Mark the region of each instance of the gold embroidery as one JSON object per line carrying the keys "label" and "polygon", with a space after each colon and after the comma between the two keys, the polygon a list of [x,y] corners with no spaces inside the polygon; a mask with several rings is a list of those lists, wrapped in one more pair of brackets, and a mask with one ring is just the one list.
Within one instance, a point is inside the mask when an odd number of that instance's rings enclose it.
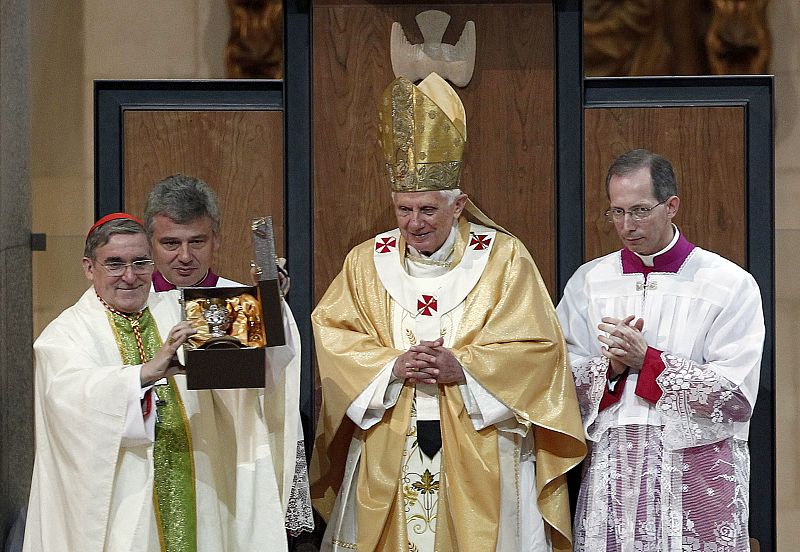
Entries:
{"label": "gold embroidery", "polygon": [[423,494],[432,494],[439,491],[439,481],[435,480],[430,471],[426,469],[422,475],[420,480],[412,484],[412,488]]}
{"label": "gold embroidery", "polygon": [[[193,552],[197,550],[195,479],[195,469],[192,451],[191,431],[182,400],[175,381],[171,376],[167,385],[159,386],[155,392],[161,399],[165,399],[161,405],[157,401],[156,437],[153,447],[153,503],[161,549],[170,552]],[[136,320],[124,315],[106,311],[124,364],[133,365],[145,362],[153,357],[163,342],[156,323],[149,310],[145,308]],[[139,344],[134,333],[135,327],[141,330]]]}
{"label": "gold embroidery", "polygon": [[404,494],[404,499],[408,506],[414,505],[417,501],[419,492],[415,489],[413,485],[407,484],[403,486]]}
{"label": "gold embroidery", "polygon": [[[434,101],[408,80],[401,77],[389,85],[384,93],[380,116],[382,122],[379,126],[380,140],[386,162],[386,168],[392,190],[396,192],[443,190],[459,188],[459,184],[465,140],[465,128],[459,129],[458,125],[463,125],[463,104],[459,110],[461,116],[452,122],[445,113]],[[450,87],[442,80],[438,87]]]}
{"label": "gold embroidery", "polygon": [[410,418],[403,460],[401,483],[403,495],[405,520],[407,525],[409,551],[433,549],[438,515],[438,501],[440,489],[440,476],[441,454],[437,453],[432,460],[422,453],[417,440],[415,399],[412,403],[413,412]]}
{"label": "gold embroidery", "polygon": [[448,339],[448,334],[452,334],[455,328],[454,327],[453,312],[451,311],[442,315],[440,322],[440,335],[446,339],[445,346],[449,346],[452,336]]}
{"label": "gold embroidery", "polygon": [[[452,266],[453,262],[452,260],[447,260],[441,261],[419,256],[414,255],[409,252],[406,252],[406,258],[412,262],[424,265],[448,268]],[[449,259],[452,257],[455,247],[455,242],[450,248],[446,255],[444,255],[443,259]]]}
{"label": "gold embroidery", "polygon": [[413,255],[407,252],[406,257],[413,262],[420,264],[432,266],[437,266],[441,267],[448,268],[452,265],[452,261],[439,261]]}

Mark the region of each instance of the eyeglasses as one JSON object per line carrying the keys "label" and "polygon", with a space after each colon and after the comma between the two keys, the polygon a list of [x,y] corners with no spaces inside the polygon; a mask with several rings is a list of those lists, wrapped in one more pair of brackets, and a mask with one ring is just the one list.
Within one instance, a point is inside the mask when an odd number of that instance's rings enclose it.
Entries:
{"label": "eyeglasses", "polygon": [[100,265],[106,270],[109,276],[115,277],[119,277],[124,275],[128,267],[131,267],[134,274],[139,275],[150,274],[154,269],[154,261],[150,259],[141,259],[127,263],[119,263],[115,262],[103,264]]}
{"label": "eyeglasses", "polygon": [[630,214],[634,221],[641,221],[649,217],[654,209],[663,204],[670,199],[668,198],[650,207],[636,207],[627,211],[621,208],[612,208],[605,211],[605,215],[609,221],[619,222],[623,220],[626,214]]}

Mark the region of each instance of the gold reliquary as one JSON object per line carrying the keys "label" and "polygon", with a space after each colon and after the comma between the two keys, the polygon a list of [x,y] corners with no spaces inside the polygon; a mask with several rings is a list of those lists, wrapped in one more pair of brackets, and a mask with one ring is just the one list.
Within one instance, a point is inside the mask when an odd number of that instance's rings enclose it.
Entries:
{"label": "gold reliquary", "polygon": [[260,282],[258,286],[200,288],[181,288],[183,316],[197,331],[183,346],[187,372],[187,388],[194,389],[237,388],[264,387],[267,358],[265,348],[285,344],[282,315],[282,297],[271,289],[270,282]]}
{"label": "gold reliquary", "polygon": [[257,290],[250,288],[246,292],[236,288],[212,288],[203,292],[196,297],[186,297],[196,295],[196,287],[194,293],[189,289],[184,289],[184,316],[198,333],[189,338],[186,349],[238,348],[247,347],[264,347],[266,343],[263,324],[263,316],[260,302],[257,298]]}

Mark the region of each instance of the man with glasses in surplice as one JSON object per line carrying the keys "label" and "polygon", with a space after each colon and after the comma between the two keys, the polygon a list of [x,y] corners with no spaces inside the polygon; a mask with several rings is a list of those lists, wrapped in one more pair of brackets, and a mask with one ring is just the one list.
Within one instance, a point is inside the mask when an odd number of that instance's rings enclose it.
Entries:
{"label": "man with glasses in surplice", "polygon": [[680,204],[675,175],[669,160],[642,149],[624,153],[613,162],[605,179],[609,208],[606,214],[623,243],[623,249],[584,264],[570,279],[557,310],[568,347],[589,449],[584,467],[575,520],[574,551],[601,551],[748,550],[749,470],[748,429],[756,398],[765,331],[759,288],[751,275],[734,263],[690,243],[673,222]]}

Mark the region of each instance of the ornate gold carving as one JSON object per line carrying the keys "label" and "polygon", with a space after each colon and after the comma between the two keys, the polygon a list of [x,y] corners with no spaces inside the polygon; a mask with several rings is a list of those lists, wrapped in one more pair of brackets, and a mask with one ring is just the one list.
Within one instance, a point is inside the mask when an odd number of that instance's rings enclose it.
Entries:
{"label": "ornate gold carving", "polygon": [[754,74],[766,72],[771,52],[771,41],[766,21],[766,11],[768,0],[713,0],[713,16],[706,35],[705,43],[708,50],[708,60],[713,74]]}
{"label": "ornate gold carving", "polygon": [[767,72],[771,48],[771,41],[766,22],[767,0],[584,0],[584,60],[586,76],[682,75],[723,74],[754,74]]}
{"label": "ornate gold carving", "polygon": [[265,347],[265,341],[263,328],[261,307],[258,301],[253,295],[246,293],[226,298],[202,298],[186,300],[184,304],[185,316],[197,333],[189,338],[186,345],[187,349],[191,349],[204,346],[209,340],[226,336],[233,337],[244,345],[250,347]]}
{"label": "ornate gold carving", "polygon": [[672,53],[672,46],[664,34],[664,16],[662,0],[584,0],[584,55],[586,76],[626,76],[654,74],[668,74],[668,66]]}
{"label": "ornate gold carving", "polygon": [[228,0],[231,24],[231,30],[225,51],[226,73],[229,78],[258,78],[281,79],[283,74],[283,2],[279,0]]}

